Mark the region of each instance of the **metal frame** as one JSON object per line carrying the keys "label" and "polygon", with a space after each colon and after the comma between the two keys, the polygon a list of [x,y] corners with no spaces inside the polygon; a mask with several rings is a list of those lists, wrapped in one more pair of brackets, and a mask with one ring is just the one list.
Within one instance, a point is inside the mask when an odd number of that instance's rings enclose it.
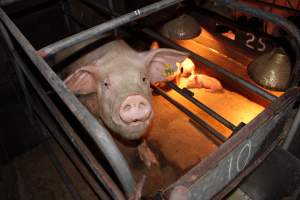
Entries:
{"label": "metal frame", "polygon": [[[127,163],[112,138],[110,134],[103,125],[98,123],[98,122],[87,110],[70,91],[64,84],[61,79],[57,76],[49,66],[39,55],[41,55],[45,58],[72,46],[98,36],[119,26],[133,21],[145,16],[181,2],[184,0],[163,0],[158,2],[137,10],[101,24],[93,28],[86,30],[57,42],[44,48],[38,52],[33,47],[2,9],[0,7],[0,17],[3,24],[9,31],[17,42],[19,43],[27,55],[50,85],[72,112],[75,116],[82,124],[106,157],[112,168],[116,174],[127,196],[134,192],[135,182],[132,174]],[[5,34],[3,28],[1,33]],[[24,63],[20,63],[22,66]]]}
{"label": "metal frame", "polygon": [[[67,121],[45,92],[42,87],[30,71],[30,69],[22,60],[14,48],[11,40],[8,33],[4,27],[2,23],[0,23],[0,27],[2,35],[5,39],[7,46],[11,53],[13,58],[15,67],[20,69],[29,81],[51,113],[52,115],[60,125],[75,148],[80,154],[86,162],[91,164],[89,166],[95,175],[114,199],[125,199],[121,191],[115,184],[110,177],[96,160],[86,146],[77,135],[73,128],[69,125]],[[75,158],[70,152],[72,150],[68,148],[67,144],[61,135],[56,130],[51,132],[61,145],[65,147],[65,151],[69,153],[70,158],[76,163]],[[48,121],[43,114],[39,113],[38,117],[45,123],[49,123],[55,127],[56,127],[56,124],[48,119]],[[89,178],[85,179],[88,180]],[[39,106],[39,104],[36,105]]]}
{"label": "metal frame", "polygon": [[[106,22],[95,27],[79,33],[36,51],[9,18],[1,8],[0,10],[1,28],[1,32],[8,42],[8,45],[18,66],[36,89],[52,114],[58,122],[63,122],[63,126],[67,135],[97,177],[103,184],[107,190],[114,199],[125,199],[122,193],[94,158],[70,126],[67,121],[46,94],[30,72],[29,68],[22,60],[13,47],[13,42],[10,42],[10,34],[19,44],[36,67],[52,88],[80,122],[96,143],[106,157],[120,181],[123,188],[127,196],[134,192],[135,182],[128,166],[125,160],[113,141],[109,133],[82,105],[57,76],[48,65],[41,57],[45,58],[54,57],[59,53],[69,48],[79,44],[84,45],[88,40],[93,41],[102,37],[104,33],[160,10],[184,1],[182,0],[163,0]],[[221,155],[219,150],[212,155],[200,165],[200,173],[197,174],[198,178],[206,172],[202,169],[208,169],[217,164],[223,158],[231,153],[250,135],[255,123],[260,119],[264,121],[272,116],[274,110],[285,100],[289,98],[299,90],[294,90],[275,102],[273,102],[269,108],[253,122],[240,130],[238,135],[221,147],[224,151]],[[192,58],[208,66],[259,95],[270,101],[276,100],[276,97],[254,85],[249,83],[218,66],[161,36],[149,29],[145,28],[142,32],[156,39],[166,45],[173,48],[190,52]],[[257,11],[235,2],[227,0],[217,0],[221,3],[227,3],[231,6],[246,12],[253,13],[264,19],[278,22],[279,25],[284,26],[285,30],[292,35],[297,42],[297,46],[295,51],[297,56],[296,66],[293,73],[297,76],[299,69],[299,52],[300,42],[299,31],[289,23],[284,25],[285,21],[278,17],[271,16],[261,11]],[[236,128],[216,113],[212,112],[204,106],[185,95],[183,91],[178,91],[184,96],[190,100],[199,107],[211,114],[229,128],[232,129]],[[192,116],[186,108],[182,107],[182,110],[194,119],[201,125],[206,127],[217,137],[222,141],[226,140],[200,119]],[[168,193],[172,187],[178,183],[178,182],[166,189]],[[194,172],[189,172],[184,177],[188,177]],[[170,87],[176,90],[179,89],[169,84]],[[181,107],[176,101],[175,106]],[[64,146],[63,140],[59,139],[61,143]],[[196,172],[199,166],[195,166]],[[154,89],[159,92],[159,89]],[[117,15],[113,13],[112,16]]]}
{"label": "metal frame", "polygon": [[299,79],[300,77],[300,32],[298,28],[293,23],[286,19],[282,17],[275,14],[266,12],[262,10],[251,7],[243,3],[233,0],[216,0],[216,2],[222,5],[230,7],[249,14],[251,15],[259,18],[273,23],[279,26],[284,30],[290,35],[292,40],[290,42],[292,47],[294,47],[295,55],[296,53],[296,58],[295,65],[293,69],[292,74],[293,79],[291,84],[294,86],[298,85],[300,81]]}

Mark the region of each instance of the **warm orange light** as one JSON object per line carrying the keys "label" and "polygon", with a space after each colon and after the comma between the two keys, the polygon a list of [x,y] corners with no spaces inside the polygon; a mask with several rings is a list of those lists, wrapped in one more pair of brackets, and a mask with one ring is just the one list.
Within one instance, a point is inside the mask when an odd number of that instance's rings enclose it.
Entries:
{"label": "warm orange light", "polygon": [[150,49],[155,49],[159,48],[159,45],[157,41],[153,41],[150,47]]}
{"label": "warm orange light", "polygon": [[231,31],[225,32],[227,33],[222,33],[222,35],[232,40],[235,40],[236,35],[230,30]]}

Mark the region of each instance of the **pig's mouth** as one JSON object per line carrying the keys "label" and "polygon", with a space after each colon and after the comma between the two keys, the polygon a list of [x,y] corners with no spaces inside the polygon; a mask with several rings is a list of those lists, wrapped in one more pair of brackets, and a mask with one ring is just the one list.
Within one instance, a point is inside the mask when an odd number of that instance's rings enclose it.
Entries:
{"label": "pig's mouth", "polygon": [[137,139],[141,138],[146,131],[150,124],[153,113],[151,104],[144,95],[134,93],[129,95],[128,95],[121,100],[114,109],[112,117],[112,122],[115,129],[114,131],[118,133],[123,137],[129,139]]}
{"label": "pig's mouth", "polygon": [[118,119],[119,120],[115,120],[113,119],[116,123],[122,126],[127,127],[131,129],[137,128],[137,130],[142,128],[146,128],[150,123],[151,119],[153,115],[153,114],[152,110],[149,114],[142,119],[133,119],[129,121],[123,121],[119,114]]}
{"label": "pig's mouth", "polygon": [[112,118],[113,123],[118,127],[116,132],[120,133],[121,136],[128,139],[138,139],[140,138],[144,135],[148,128],[151,122],[152,116],[153,118],[153,112],[151,111],[147,117],[142,120],[138,119],[136,119],[130,122],[124,122],[119,115],[116,116]]}

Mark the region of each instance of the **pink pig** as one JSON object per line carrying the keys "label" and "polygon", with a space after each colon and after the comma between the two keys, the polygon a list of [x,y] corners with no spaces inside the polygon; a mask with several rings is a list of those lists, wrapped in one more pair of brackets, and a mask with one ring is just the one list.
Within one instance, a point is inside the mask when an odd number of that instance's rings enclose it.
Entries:
{"label": "pink pig", "polygon": [[[162,48],[154,49],[143,52],[138,52],[134,50],[121,40],[116,40],[106,44],[87,54],[69,66],[63,73],[65,78],[64,82],[73,93],[78,96],[80,100],[89,110],[93,114],[97,117],[101,118],[108,128],[118,134],[123,138],[130,140],[142,139],[151,121],[153,114],[151,102],[151,94],[150,83],[164,82],[168,80],[168,76],[177,71],[176,62],[181,62],[187,57],[187,53],[180,52],[175,50]],[[143,142],[139,149],[140,156],[148,167],[157,162],[154,156],[145,143]]]}
{"label": "pink pig", "polygon": [[220,82],[216,79],[212,77],[206,76],[208,75],[198,74],[194,74],[196,75],[192,75],[188,78],[187,87],[188,88],[205,88],[209,90],[211,92],[218,92],[223,90],[223,88]]}

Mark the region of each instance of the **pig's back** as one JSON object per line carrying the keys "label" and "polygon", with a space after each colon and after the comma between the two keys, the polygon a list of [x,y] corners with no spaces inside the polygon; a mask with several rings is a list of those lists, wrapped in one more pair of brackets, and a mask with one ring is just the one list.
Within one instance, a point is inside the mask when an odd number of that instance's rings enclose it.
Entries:
{"label": "pig's back", "polygon": [[62,71],[61,75],[62,79],[64,79],[72,73],[78,69],[84,66],[89,65],[97,65],[100,59],[102,63],[109,62],[121,56],[122,55],[127,54],[135,51],[130,47],[122,40],[115,40],[113,41],[108,43],[88,53],[77,60],[68,66]]}

